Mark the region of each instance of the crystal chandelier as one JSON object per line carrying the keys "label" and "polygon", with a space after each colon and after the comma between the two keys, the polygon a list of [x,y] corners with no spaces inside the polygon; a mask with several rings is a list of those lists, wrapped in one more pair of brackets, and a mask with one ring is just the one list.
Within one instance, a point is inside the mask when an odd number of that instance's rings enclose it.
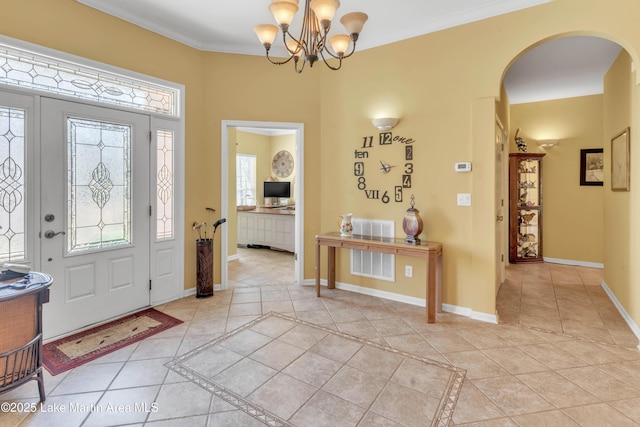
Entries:
{"label": "crystal chandelier", "polygon": [[[269,7],[278,25],[264,24],[256,26],[254,30],[265,49],[267,58],[272,64],[281,65],[293,60],[296,72],[301,73],[307,61],[310,67],[321,58],[324,63],[332,70],[337,70],[341,68],[342,60],[349,57],[354,53],[359,34],[368,17],[365,13],[354,12],[344,15],[340,20],[349,34],[340,34],[334,35],[327,40],[328,34],[331,28],[331,22],[341,3],[337,0],[305,0],[305,6],[302,27],[298,39],[289,32],[289,27],[298,9],[298,0],[273,0]],[[283,41],[289,57],[282,61],[273,61],[269,55],[270,49],[277,35],[279,29],[282,30]],[[351,51],[346,54],[351,43]]]}

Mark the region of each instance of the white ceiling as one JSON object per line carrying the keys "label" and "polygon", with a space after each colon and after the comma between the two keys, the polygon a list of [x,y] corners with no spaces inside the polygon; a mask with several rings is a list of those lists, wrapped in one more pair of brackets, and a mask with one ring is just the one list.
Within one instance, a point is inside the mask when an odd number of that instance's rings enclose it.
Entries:
{"label": "white ceiling", "polygon": [[[263,55],[264,51],[253,31],[255,24],[275,23],[268,9],[271,0],[234,0],[228,1],[192,0],[76,0],[79,2],[200,50],[253,55]],[[530,51],[515,62],[505,77],[505,84],[511,103],[518,103],[602,93],[602,76],[621,49],[616,44],[592,37],[573,37],[544,44]],[[546,3],[550,0],[343,0],[336,17],[355,11],[365,12],[370,16],[358,40],[358,50],[363,50],[455,26]],[[275,56],[283,53],[275,45],[271,53]],[[333,32],[344,31],[339,22]],[[291,31],[296,34],[295,19]]]}
{"label": "white ceiling", "polygon": [[594,37],[581,36],[551,40],[528,51],[524,54],[509,68],[504,78],[504,84],[508,94],[510,103],[515,104],[598,94],[603,93],[603,76],[609,68],[622,49],[619,45],[608,40]]}

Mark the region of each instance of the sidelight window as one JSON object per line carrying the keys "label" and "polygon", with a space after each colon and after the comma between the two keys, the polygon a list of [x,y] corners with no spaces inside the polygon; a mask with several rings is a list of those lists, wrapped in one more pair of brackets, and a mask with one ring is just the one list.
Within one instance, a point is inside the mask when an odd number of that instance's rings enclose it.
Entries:
{"label": "sidelight window", "polygon": [[26,233],[26,213],[25,204],[26,198],[25,175],[25,120],[26,114],[25,110],[0,106],[0,227],[0,261],[24,261],[26,257],[25,239]]}
{"label": "sidelight window", "polygon": [[173,191],[174,185],[174,132],[170,130],[165,130],[159,129],[156,134],[157,146],[157,165],[156,178],[157,182],[156,221],[156,238],[159,240],[173,237],[174,203]]}

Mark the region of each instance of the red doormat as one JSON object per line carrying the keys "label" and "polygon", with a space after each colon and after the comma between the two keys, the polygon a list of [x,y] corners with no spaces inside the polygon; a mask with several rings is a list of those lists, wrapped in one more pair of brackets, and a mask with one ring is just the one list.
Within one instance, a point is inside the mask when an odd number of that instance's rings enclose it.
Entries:
{"label": "red doormat", "polygon": [[150,308],[93,328],[60,339],[43,345],[43,366],[53,375],[59,374],[129,345],[184,322],[154,309]]}

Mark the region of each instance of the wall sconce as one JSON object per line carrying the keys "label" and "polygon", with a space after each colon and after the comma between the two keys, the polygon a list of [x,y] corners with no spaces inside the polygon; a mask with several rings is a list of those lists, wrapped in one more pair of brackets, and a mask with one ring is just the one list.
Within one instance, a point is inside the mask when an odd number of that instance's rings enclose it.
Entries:
{"label": "wall sconce", "polygon": [[538,146],[542,147],[543,148],[551,148],[558,144],[559,142],[559,140],[539,140],[541,141],[537,141]]}
{"label": "wall sconce", "polygon": [[383,131],[388,131],[392,129],[398,123],[399,119],[395,118],[378,118],[372,120],[372,123],[378,130]]}

